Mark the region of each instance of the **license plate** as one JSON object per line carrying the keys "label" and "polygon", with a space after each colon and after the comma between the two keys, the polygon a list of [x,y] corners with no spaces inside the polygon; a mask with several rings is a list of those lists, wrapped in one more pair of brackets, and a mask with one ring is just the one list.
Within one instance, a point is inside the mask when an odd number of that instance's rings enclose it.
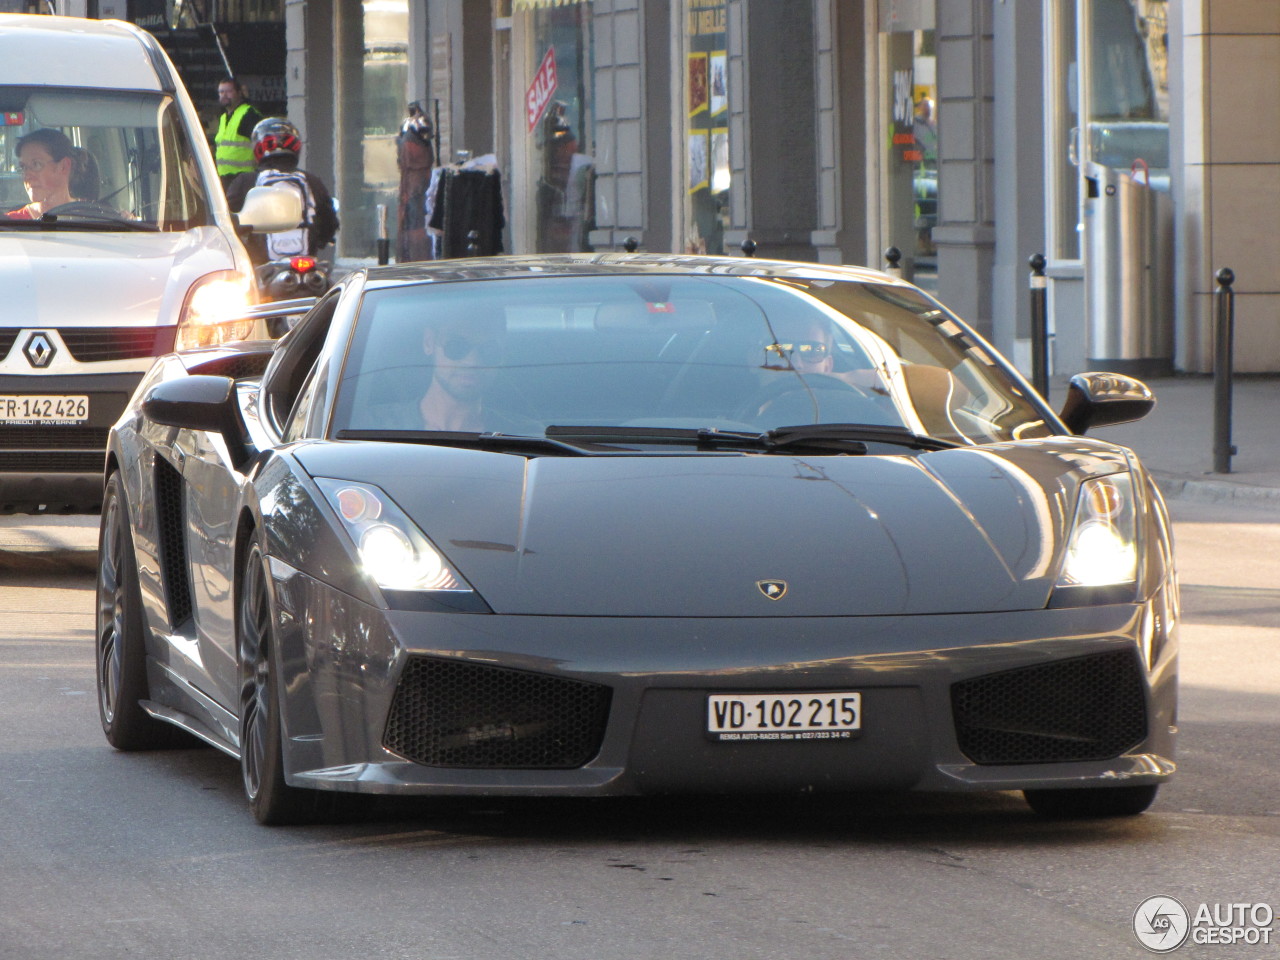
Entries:
{"label": "license plate", "polygon": [[0,424],[80,424],[89,418],[89,397],[85,395],[0,395]]}
{"label": "license plate", "polygon": [[851,739],[861,728],[861,695],[857,692],[839,691],[835,692],[776,693],[709,695],[707,703],[707,735],[717,741],[757,741]]}

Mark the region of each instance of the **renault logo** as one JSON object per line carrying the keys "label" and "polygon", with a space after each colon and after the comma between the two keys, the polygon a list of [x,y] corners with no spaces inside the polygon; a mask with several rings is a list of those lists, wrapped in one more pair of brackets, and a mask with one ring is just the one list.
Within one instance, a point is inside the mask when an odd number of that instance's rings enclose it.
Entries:
{"label": "renault logo", "polygon": [[788,588],[788,584],[782,580],[761,580],[756,582],[756,585],[763,595],[768,599],[776,601],[781,599],[786,595]]}
{"label": "renault logo", "polygon": [[45,333],[37,332],[30,336],[23,347],[23,351],[31,366],[38,369],[42,369],[49,366],[57,351],[55,347]]}

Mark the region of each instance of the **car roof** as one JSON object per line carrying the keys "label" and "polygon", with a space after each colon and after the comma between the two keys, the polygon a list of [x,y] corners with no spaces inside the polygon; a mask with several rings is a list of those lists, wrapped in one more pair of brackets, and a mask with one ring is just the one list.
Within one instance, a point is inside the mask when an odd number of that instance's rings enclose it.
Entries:
{"label": "car roof", "polygon": [[568,276],[716,275],[751,277],[825,279],[897,285],[913,289],[909,283],[865,267],[734,257],[664,254],[595,253],[591,254],[533,255],[515,255],[419,262],[366,268],[367,290],[412,283]]}
{"label": "car roof", "polygon": [[0,14],[0,85],[52,86],[116,90],[172,91],[173,87],[167,63],[158,44],[151,35],[130,23],[44,15]]}

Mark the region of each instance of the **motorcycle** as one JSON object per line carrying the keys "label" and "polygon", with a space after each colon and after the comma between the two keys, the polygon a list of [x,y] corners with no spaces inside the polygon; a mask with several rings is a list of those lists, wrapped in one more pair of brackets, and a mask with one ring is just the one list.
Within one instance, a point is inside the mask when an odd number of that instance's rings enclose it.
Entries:
{"label": "motorcycle", "polygon": [[[299,255],[264,263],[255,268],[261,301],[265,303],[317,297],[326,291],[330,284],[329,267],[315,257]],[[272,336],[281,337],[298,317],[278,317],[268,321],[269,331]]]}
{"label": "motorcycle", "polygon": [[271,261],[256,267],[256,273],[263,301],[276,301],[318,296],[329,287],[329,269],[314,256],[293,256],[285,259]]}

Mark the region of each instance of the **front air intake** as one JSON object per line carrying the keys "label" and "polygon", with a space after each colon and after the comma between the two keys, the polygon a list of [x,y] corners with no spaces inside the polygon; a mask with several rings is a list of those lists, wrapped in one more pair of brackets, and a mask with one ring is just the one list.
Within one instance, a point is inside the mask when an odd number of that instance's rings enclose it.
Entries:
{"label": "front air intake", "polygon": [[419,764],[446,767],[549,769],[570,769],[583,766],[598,754],[608,719],[611,691],[608,686],[472,662],[413,656],[407,663],[396,690],[382,741],[387,749]]}
{"label": "front air intake", "polygon": [[981,676],[952,685],[953,716],[960,749],[977,764],[1021,764],[1112,759],[1147,737],[1147,712],[1142,668],[1134,651],[1119,650]]}

